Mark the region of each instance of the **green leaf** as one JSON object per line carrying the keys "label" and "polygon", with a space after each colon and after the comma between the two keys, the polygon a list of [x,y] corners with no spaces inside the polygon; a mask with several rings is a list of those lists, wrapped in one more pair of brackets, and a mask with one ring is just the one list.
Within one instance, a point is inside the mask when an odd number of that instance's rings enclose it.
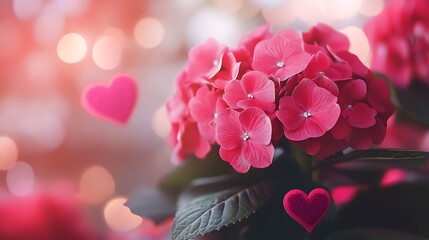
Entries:
{"label": "green leaf", "polygon": [[191,239],[204,234],[209,233],[215,230],[219,230],[223,227],[233,224],[246,218],[263,206],[270,200],[273,194],[273,182],[263,182],[243,188],[238,187],[207,194],[194,198],[185,205],[180,206],[175,218],[172,230],[172,234],[173,240],[184,240]]}
{"label": "green leaf", "polygon": [[176,209],[176,204],[177,194],[173,194],[165,191],[161,189],[154,187],[143,187],[136,191],[130,196],[125,204],[134,214],[144,217],[149,218],[155,222],[159,223],[168,218],[174,216]]}
{"label": "green leaf", "polygon": [[424,167],[429,160],[429,152],[407,150],[395,149],[371,149],[369,150],[356,150],[341,156],[336,156],[322,160],[320,164],[313,168],[313,170],[320,168],[332,166],[338,164],[351,162],[368,163],[372,164],[375,168],[374,164],[379,164],[390,167],[402,167],[407,168]]}
{"label": "green leaf", "polygon": [[353,228],[335,232],[329,235],[325,240],[345,240],[343,239],[352,240],[405,240],[403,239],[412,240],[424,240],[425,238],[412,235],[408,233],[391,229],[375,228]]}

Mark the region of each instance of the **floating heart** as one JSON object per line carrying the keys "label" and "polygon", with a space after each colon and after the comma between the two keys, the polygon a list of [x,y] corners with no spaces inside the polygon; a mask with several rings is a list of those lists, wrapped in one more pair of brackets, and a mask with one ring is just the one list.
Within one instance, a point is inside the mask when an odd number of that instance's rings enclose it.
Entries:
{"label": "floating heart", "polygon": [[82,106],[89,112],[100,118],[116,122],[116,123],[125,124],[128,120],[134,108],[137,98],[137,87],[133,78],[129,76],[121,75],[113,78],[110,84],[107,85],[98,83],[88,86],[84,91],[82,95]]}
{"label": "floating heart", "polygon": [[286,211],[292,218],[306,229],[310,234],[316,226],[327,212],[330,206],[331,199],[329,193],[324,189],[320,188],[316,188],[310,192],[308,196],[302,190],[296,189],[289,191],[285,196],[283,202],[284,207]]}

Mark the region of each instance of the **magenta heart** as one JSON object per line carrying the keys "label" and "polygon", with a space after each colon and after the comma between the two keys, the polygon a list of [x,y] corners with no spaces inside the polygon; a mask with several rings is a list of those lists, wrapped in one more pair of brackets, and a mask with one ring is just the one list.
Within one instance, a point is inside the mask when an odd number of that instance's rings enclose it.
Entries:
{"label": "magenta heart", "polygon": [[330,206],[331,198],[328,192],[324,189],[320,188],[316,188],[310,192],[308,196],[303,190],[296,189],[289,191],[284,197],[283,204],[286,211],[292,218],[306,229],[310,234],[316,226],[327,212]]}
{"label": "magenta heart", "polygon": [[113,78],[110,84],[104,84],[96,83],[87,87],[82,94],[82,106],[89,112],[100,118],[112,121],[117,123],[124,124],[127,122],[134,108],[137,98],[137,87],[133,78],[125,75],[121,75]]}

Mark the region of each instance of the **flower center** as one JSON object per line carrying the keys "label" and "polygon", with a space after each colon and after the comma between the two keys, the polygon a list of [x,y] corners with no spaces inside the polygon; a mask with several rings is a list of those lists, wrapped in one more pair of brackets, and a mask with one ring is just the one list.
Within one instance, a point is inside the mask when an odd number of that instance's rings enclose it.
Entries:
{"label": "flower center", "polygon": [[243,135],[242,140],[245,141],[249,140],[250,138],[247,133]]}
{"label": "flower center", "polygon": [[285,65],[286,64],[282,61],[278,61],[280,62],[277,62],[276,66],[280,68],[284,67]]}
{"label": "flower center", "polygon": [[308,118],[313,115],[311,113],[306,111],[306,112],[303,113],[303,116],[306,118]]}
{"label": "flower center", "polygon": [[351,110],[352,109],[352,105],[350,103],[347,107],[348,110]]}
{"label": "flower center", "polygon": [[247,95],[248,98],[253,99],[254,98],[253,94],[249,93]]}

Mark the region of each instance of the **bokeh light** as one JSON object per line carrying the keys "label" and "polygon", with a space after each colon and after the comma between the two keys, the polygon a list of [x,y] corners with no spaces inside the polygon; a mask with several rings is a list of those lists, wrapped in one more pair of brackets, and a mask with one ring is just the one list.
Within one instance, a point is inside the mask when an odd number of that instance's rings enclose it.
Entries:
{"label": "bokeh light", "polygon": [[206,40],[206,39],[211,37],[216,39],[218,41],[231,46],[235,45],[237,41],[237,34],[239,31],[239,27],[237,21],[236,16],[229,13],[220,9],[211,8],[207,7],[208,8],[203,8],[190,18],[188,22],[187,29],[187,34],[189,46],[193,46]]}
{"label": "bokeh light", "polygon": [[168,120],[167,110],[165,106],[161,106],[163,107],[158,108],[152,118],[152,125],[155,132],[158,136],[162,138],[166,138],[170,131],[170,127],[171,129],[169,118]]}
{"label": "bokeh light", "polygon": [[55,62],[52,56],[43,51],[38,51],[28,55],[26,61],[26,67],[27,79],[31,82],[40,85],[49,85],[53,83],[57,78],[58,70],[54,68]]}
{"label": "bokeh light", "polygon": [[27,19],[35,16],[40,12],[43,7],[43,1],[41,0],[13,0],[13,5],[12,5],[15,15],[19,18],[23,19]]}
{"label": "bokeh light", "polygon": [[57,45],[57,53],[60,59],[65,62],[68,63],[76,63],[80,61],[85,57],[87,49],[87,45],[85,40],[80,34],[74,33],[68,33],[61,38]]}
{"label": "bokeh light", "polygon": [[362,2],[362,6],[359,12],[367,16],[374,16],[378,14],[383,10],[384,6],[384,0],[367,0]]}
{"label": "bokeh light", "polygon": [[358,13],[361,8],[362,4],[362,0],[346,0],[348,1],[340,0],[318,0],[317,3],[319,9],[324,17],[336,20],[345,19],[349,19],[353,17]]}
{"label": "bokeh light", "polygon": [[6,177],[6,181],[9,191],[13,194],[17,196],[24,196],[30,194],[33,190],[35,183],[35,175],[33,170],[31,166],[24,162],[17,162],[7,173]]}
{"label": "bokeh light", "polygon": [[142,222],[142,218],[138,216],[131,213],[130,209],[123,204],[128,200],[123,197],[116,197],[118,198],[111,199],[105,206],[104,210],[104,214],[105,220],[107,224],[112,230],[119,231],[129,231],[135,229],[140,226]]}
{"label": "bokeh light", "polygon": [[369,66],[369,62],[370,48],[368,40],[365,34],[360,28],[352,26],[345,28],[339,31],[341,32],[348,36],[348,37],[350,41],[350,47],[349,51],[354,54],[358,56],[361,61],[367,66]]}
{"label": "bokeh light", "polygon": [[80,179],[79,190],[80,196],[82,200],[88,203],[95,204],[101,203],[106,200],[114,194],[115,190],[115,182],[113,177],[108,170],[101,166],[93,166],[84,171]]}
{"label": "bokeh light", "polygon": [[146,17],[139,20],[134,29],[134,36],[139,45],[144,48],[148,48],[148,49],[157,47],[162,41],[164,37],[165,32],[163,24],[158,20],[154,18],[150,17]]}
{"label": "bokeh light", "polygon": [[14,141],[10,138],[6,136],[0,136],[0,170],[8,170],[14,166],[18,158],[18,149]]}
{"label": "bokeh light", "polygon": [[384,174],[380,182],[380,185],[383,187],[388,187],[392,186],[401,182],[405,179],[407,175],[406,171],[405,171],[401,169],[396,169],[392,168],[394,169],[388,169]]}
{"label": "bokeh light", "polygon": [[288,0],[251,0],[251,2],[261,7],[262,8],[275,8],[283,6],[287,1]]}
{"label": "bokeh light", "polygon": [[356,186],[340,186],[332,189],[332,197],[335,203],[338,205],[347,203],[354,199],[358,191],[358,187]]}
{"label": "bokeh light", "polygon": [[65,25],[65,19],[64,15],[60,12],[54,2],[50,2],[45,5],[40,15],[38,15],[36,20],[33,26],[34,35],[37,41],[48,46],[54,45],[56,41],[60,38],[63,32]]}
{"label": "bokeh light", "polygon": [[291,23],[297,18],[296,13],[293,9],[292,3],[289,1],[284,4],[275,8],[266,8],[261,10],[263,16],[266,20],[267,21],[274,25],[283,26]]}
{"label": "bokeh light", "polygon": [[235,13],[239,12],[242,7],[243,7],[244,1],[245,0],[233,0],[235,1],[227,0],[214,0],[215,5],[219,8],[224,9],[231,12]]}
{"label": "bokeh light", "polygon": [[60,11],[61,11],[65,14],[70,15],[77,15],[81,14],[87,9],[89,2],[89,0],[72,0],[74,1],[66,0],[54,0],[55,3]]}
{"label": "bokeh light", "polygon": [[123,40],[121,35],[112,34],[108,34],[101,37],[97,40],[93,47],[92,52],[92,57],[96,65],[102,69],[107,70],[111,70],[117,68],[120,64],[122,59],[123,49]]}
{"label": "bokeh light", "polygon": [[327,19],[322,17],[321,10],[318,8],[314,6],[318,3],[313,0],[293,0],[295,1],[291,1],[292,8],[291,12],[292,10],[297,16],[300,19],[309,25],[312,25],[318,22],[327,22]]}

